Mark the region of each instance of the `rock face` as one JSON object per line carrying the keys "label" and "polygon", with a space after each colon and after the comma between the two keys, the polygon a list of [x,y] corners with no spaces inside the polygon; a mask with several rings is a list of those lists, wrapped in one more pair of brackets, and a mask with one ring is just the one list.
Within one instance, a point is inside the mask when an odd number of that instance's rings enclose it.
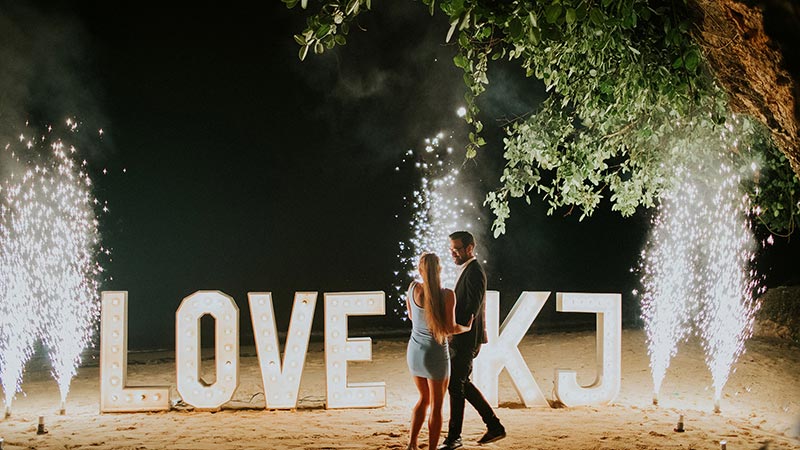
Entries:
{"label": "rock face", "polygon": [[694,34],[704,53],[711,69],[719,81],[729,94],[732,109],[753,116],[769,128],[775,141],[788,158],[795,173],[800,176],[800,88],[800,52],[797,47],[800,42],[800,5],[791,0],[738,1],[734,0],[693,0],[692,5],[700,16]]}

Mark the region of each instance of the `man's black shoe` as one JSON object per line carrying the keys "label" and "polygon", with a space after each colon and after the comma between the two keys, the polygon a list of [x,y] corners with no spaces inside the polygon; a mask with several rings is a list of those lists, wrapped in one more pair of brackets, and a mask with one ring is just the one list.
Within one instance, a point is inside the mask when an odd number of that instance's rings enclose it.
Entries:
{"label": "man's black shoe", "polygon": [[463,446],[461,438],[458,438],[453,440],[445,439],[445,440],[442,445],[439,446],[437,450],[453,450],[459,448]]}
{"label": "man's black shoe", "polygon": [[478,440],[478,444],[482,445],[490,443],[495,442],[506,437],[506,433],[504,429],[505,428],[501,428],[497,430],[489,430]]}

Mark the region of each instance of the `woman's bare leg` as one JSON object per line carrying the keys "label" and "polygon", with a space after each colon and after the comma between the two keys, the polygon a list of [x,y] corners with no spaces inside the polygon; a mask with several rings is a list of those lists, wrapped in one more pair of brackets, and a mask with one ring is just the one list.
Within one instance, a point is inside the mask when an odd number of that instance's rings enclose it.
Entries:
{"label": "woman's bare leg", "polygon": [[429,449],[433,450],[437,448],[439,439],[441,434],[442,424],[442,412],[444,397],[448,387],[449,377],[442,380],[427,380],[429,390],[431,399],[431,410],[428,423],[429,433]]}
{"label": "woman's bare leg", "polygon": [[410,437],[408,447],[410,449],[416,449],[419,434],[426,415],[427,410],[430,403],[430,394],[428,382],[426,378],[414,376],[414,381],[420,395],[418,402],[415,405],[412,411]]}

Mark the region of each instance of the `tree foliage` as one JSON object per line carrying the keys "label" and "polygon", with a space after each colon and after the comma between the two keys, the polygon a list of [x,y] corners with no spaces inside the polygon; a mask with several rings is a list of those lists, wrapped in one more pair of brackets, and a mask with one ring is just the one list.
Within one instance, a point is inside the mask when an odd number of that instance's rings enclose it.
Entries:
{"label": "tree foliage", "polygon": [[[724,151],[739,161],[743,171],[756,169],[749,186],[752,198],[759,206],[761,221],[775,231],[792,231],[799,211],[800,183],[783,156],[750,120],[733,116],[727,109],[726,95],[714,82],[691,35],[692,19],[689,9],[681,1],[614,0],[564,0],[491,2],[484,0],[421,0],[433,15],[437,7],[449,17],[450,27],[444,39],[457,42],[459,51],[453,63],[464,71],[467,107],[466,121],[473,125],[466,156],[471,159],[485,142],[480,134],[483,127],[475,100],[489,85],[489,61],[503,58],[517,61],[526,74],[544,81],[549,96],[538,111],[509,125],[504,143],[506,165],[500,178],[501,186],[485,198],[495,215],[493,227],[496,236],[504,232],[512,198],[524,198],[529,204],[533,192],[548,202],[550,214],[559,209],[580,209],[582,218],[591,214],[606,198],[613,209],[628,217],[640,207],[653,207],[663,189],[676,182],[673,175],[676,164]],[[371,9],[370,0],[322,0],[319,11],[309,17],[306,30],[296,36],[302,60],[312,48],[316,54],[345,43],[351,25],[363,11]],[[282,0],[291,8],[298,4],[298,0]]]}

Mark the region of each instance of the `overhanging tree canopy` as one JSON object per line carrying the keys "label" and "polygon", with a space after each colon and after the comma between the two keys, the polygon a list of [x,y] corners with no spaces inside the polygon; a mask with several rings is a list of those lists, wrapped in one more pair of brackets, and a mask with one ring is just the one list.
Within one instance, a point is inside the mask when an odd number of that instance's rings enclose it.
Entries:
{"label": "overhanging tree canopy", "polygon": [[[510,213],[509,198],[524,197],[529,203],[531,191],[540,195],[550,204],[550,213],[559,208],[579,208],[583,216],[592,214],[604,197],[610,199],[613,209],[626,216],[634,213],[639,206],[652,207],[663,189],[675,181],[673,168],[679,163],[700,158],[712,148],[728,149],[728,157],[739,161],[742,170],[749,170],[751,159],[759,159],[759,168],[750,187],[751,197],[760,207],[762,222],[775,231],[792,231],[799,208],[800,183],[786,156],[794,155],[783,138],[780,153],[758,122],[731,112],[728,95],[713,77],[720,72],[707,64],[707,45],[698,46],[694,31],[706,16],[698,17],[695,10],[680,2],[633,0],[553,0],[548,2],[457,0],[421,0],[434,13],[437,7],[451,19],[445,40],[458,42],[459,52],[453,63],[464,70],[467,105],[466,120],[474,126],[466,156],[473,157],[484,142],[475,99],[487,88],[490,59],[504,58],[518,62],[527,75],[542,79],[551,95],[536,113],[510,124],[504,141],[506,165],[500,179],[502,186],[486,197],[495,215],[495,236],[503,232]],[[300,58],[345,44],[351,26],[360,13],[371,8],[371,0],[323,0],[318,12],[309,17],[306,30],[294,37],[300,46]],[[283,0],[290,8],[307,1]]]}

